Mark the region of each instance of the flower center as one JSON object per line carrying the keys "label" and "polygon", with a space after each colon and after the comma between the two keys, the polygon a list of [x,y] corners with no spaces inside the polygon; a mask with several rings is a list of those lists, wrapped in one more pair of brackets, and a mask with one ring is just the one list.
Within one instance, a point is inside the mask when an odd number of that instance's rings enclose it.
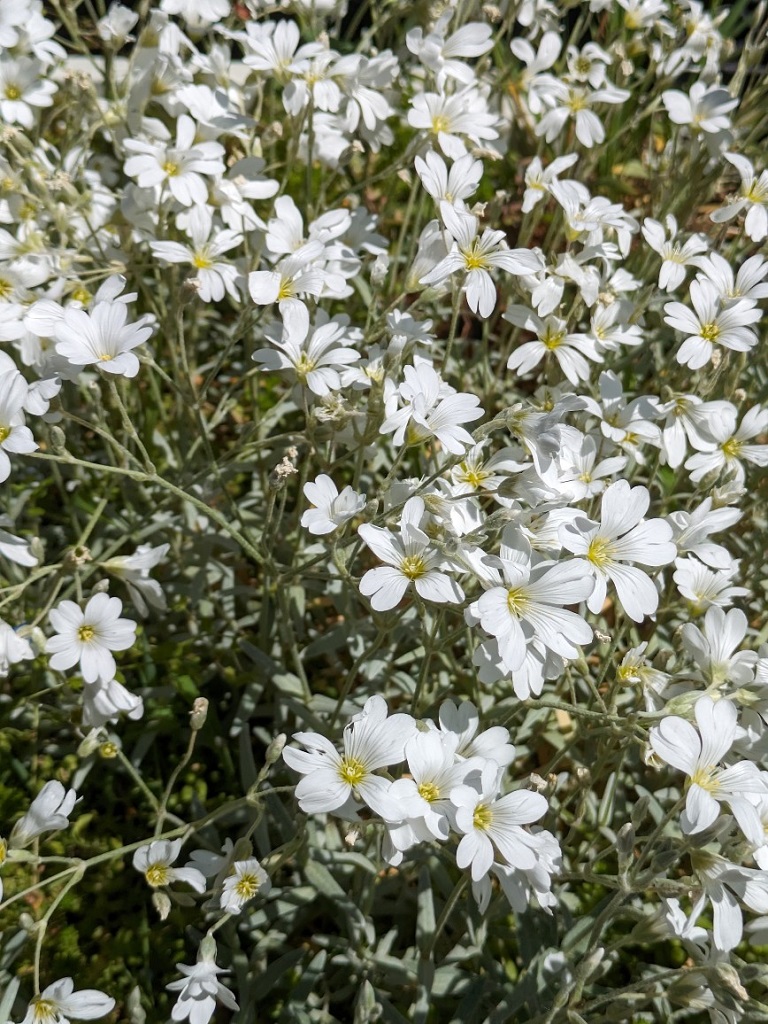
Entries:
{"label": "flower center", "polygon": [[0,444],[6,440],[9,436],[11,432],[11,428],[8,426],[0,426]]}
{"label": "flower center", "polygon": [[411,580],[415,580],[424,576],[428,570],[424,559],[419,555],[411,555],[403,558],[400,565],[400,569],[403,574]]}
{"label": "flower center", "polygon": [[295,294],[293,282],[290,280],[281,280],[277,297],[278,301],[294,297]]}
{"label": "flower center", "polygon": [[32,1019],[35,1024],[55,1024],[59,1020],[59,1016],[57,1004],[50,1000],[44,999],[39,996],[32,1000]]}
{"label": "flower center", "polygon": [[715,343],[720,335],[720,328],[714,321],[700,326],[700,336],[705,340],[711,343]]}
{"label": "flower center", "polygon": [[368,774],[366,767],[360,760],[354,757],[343,757],[339,766],[338,772],[343,781],[353,786],[360,784]]}
{"label": "flower center", "polygon": [[487,259],[485,254],[480,251],[475,243],[470,249],[463,251],[467,271],[482,269],[487,268]]}
{"label": "flower center", "polygon": [[511,614],[519,618],[524,614],[529,604],[525,590],[522,588],[513,588],[508,590],[507,599],[507,607]]}
{"label": "flower center", "polygon": [[80,641],[84,643],[89,643],[93,641],[96,635],[96,629],[91,625],[84,624],[79,627],[77,631],[77,636]]}
{"label": "flower center", "polygon": [[768,186],[761,184],[759,180],[753,180],[743,192],[744,198],[758,204],[763,204],[768,198]]}
{"label": "flower center", "polygon": [[742,453],[743,443],[733,436],[721,444],[721,451],[728,457],[738,459]]}
{"label": "flower center", "polygon": [[7,855],[7,840],[0,838],[0,866],[4,863]]}
{"label": "flower center", "polygon": [[695,784],[709,793],[716,793],[720,788],[720,784],[715,775],[717,767],[712,765],[704,768],[698,768],[693,774],[690,779],[690,784]]}
{"label": "flower center", "polygon": [[478,804],[473,813],[473,825],[477,830],[485,831],[491,826],[493,818],[492,812],[490,807],[484,804]]}
{"label": "flower center", "polygon": [[6,278],[0,278],[0,299],[5,300],[10,298],[14,289],[13,283]]}
{"label": "flower center", "polygon": [[314,369],[314,363],[310,358],[306,352],[301,352],[295,364],[296,373],[301,378],[305,378],[307,374]]}
{"label": "flower center", "polygon": [[596,536],[590,542],[587,552],[587,559],[594,565],[602,569],[613,561],[613,546],[607,538]]}
{"label": "flower center", "polygon": [[479,468],[469,469],[465,463],[462,463],[461,466],[464,482],[468,484],[475,489],[479,489],[490,474]]}
{"label": "flower center", "polygon": [[169,879],[169,870],[167,865],[159,863],[148,866],[145,872],[145,877],[149,885],[154,888],[168,884]]}
{"label": "flower center", "polygon": [[252,899],[256,894],[260,886],[260,882],[257,876],[251,872],[241,875],[234,887],[234,890],[238,896],[245,901]]}
{"label": "flower center", "polygon": [[437,786],[431,782],[422,782],[417,787],[419,795],[423,797],[427,802],[432,803],[440,798],[440,792]]}
{"label": "flower center", "polygon": [[540,339],[542,344],[549,350],[555,350],[561,346],[565,337],[565,331],[553,329],[548,326],[544,334]]}
{"label": "flower center", "polygon": [[441,132],[448,132],[450,125],[449,119],[443,114],[436,114],[432,119],[432,132],[436,135]]}
{"label": "flower center", "polygon": [[16,84],[9,83],[5,88],[5,98],[12,101],[18,100],[21,96],[21,90]]}
{"label": "flower center", "polygon": [[170,160],[167,161],[162,164],[162,169],[168,177],[178,176],[180,168],[178,164]]}
{"label": "flower center", "polygon": [[587,108],[588,104],[586,96],[583,90],[575,90],[571,92],[567,101],[567,105],[572,113],[576,113]]}
{"label": "flower center", "polygon": [[209,258],[206,248],[195,253],[192,262],[193,266],[199,269],[209,269],[213,264],[212,260]]}

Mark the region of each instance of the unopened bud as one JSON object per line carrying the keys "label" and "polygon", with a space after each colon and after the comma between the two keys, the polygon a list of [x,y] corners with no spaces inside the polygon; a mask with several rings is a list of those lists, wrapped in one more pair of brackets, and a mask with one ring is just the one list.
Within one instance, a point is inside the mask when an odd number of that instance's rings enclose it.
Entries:
{"label": "unopened bud", "polygon": [[381,286],[386,279],[389,270],[390,260],[386,254],[379,254],[374,262],[371,272],[371,283],[376,287]]}
{"label": "unopened bud", "polygon": [[[107,593],[109,588],[109,581],[105,579],[97,582],[92,589],[92,594],[96,594]],[[90,554],[89,552],[88,560],[90,560]]]}
{"label": "unopened bud", "polygon": [[207,716],[209,704],[209,700],[203,697],[197,697],[193,703],[192,709],[190,713],[190,726],[193,732],[199,731],[205,723]]}
{"label": "unopened bud", "polygon": [[631,822],[628,822],[618,831],[616,843],[618,852],[620,857],[627,858],[631,856],[635,845],[635,831]]}
{"label": "unopened bud", "polygon": [[161,921],[165,921],[170,913],[171,907],[171,901],[169,897],[165,892],[159,891],[155,891],[152,895],[152,903],[159,916]]}
{"label": "unopened bud", "polygon": [[56,454],[63,454],[66,450],[66,436],[63,430],[59,427],[55,425],[50,427],[50,442],[52,451]]}
{"label": "unopened bud", "polygon": [[265,766],[270,766],[276,762],[280,757],[287,741],[287,735],[284,733],[280,733],[271,741],[267,748],[265,755]]}
{"label": "unopened bud", "polygon": [[650,800],[648,796],[642,796],[635,804],[631,812],[631,823],[636,828],[641,824],[647,815],[650,803]]}
{"label": "unopened bud", "polygon": [[201,942],[198,953],[198,962],[202,961],[210,963],[215,963],[217,952],[217,946],[215,940],[212,935],[206,935]]}

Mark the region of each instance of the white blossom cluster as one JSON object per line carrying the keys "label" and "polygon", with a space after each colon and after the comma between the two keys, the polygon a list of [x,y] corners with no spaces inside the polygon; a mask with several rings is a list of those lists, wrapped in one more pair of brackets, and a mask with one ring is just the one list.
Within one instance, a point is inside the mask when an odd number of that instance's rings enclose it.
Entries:
{"label": "white blossom cluster", "polygon": [[[768,665],[764,581],[768,392],[763,315],[768,292],[768,172],[757,75],[768,41],[762,5],[736,53],[727,13],[692,0],[524,0],[519,4],[347,5],[341,0],[169,0],[130,6],[0,1],[0,676],[11,721],[31,729],[42,756],[60,759],[56,779],[29,775],[35,793],[0,844],[0,865],[16,873],[0,910],[9,911],[61,864],[62,892],[0,952],[1,973],[31,940],[31,991],[0,998],[0,1019],[42,1024],[105,1018],[130,997],[46,978],[46,930],[59,903],[97,865],[129,856],[162,923],[185,919],[199,956],[160,987],[172,1020],[208,1024],[219,1007],[254,1020],[253,974],[297,971],[270,1009],[275,1020],[291,988],[338,963],[361,983],[354,1010],[331,1017],[332,991],[302,1021],[453,1018],[436,1000],[470,983],[433,957],[467,885],[476,917],[464,955],[479,957],[493,916],[546,913],[553,926],[594,912],[590,927],[524,964],[523,944],[500,969],[504,985],[514,973],[534,1021],[600,1020],[627,947],[661,942],[686,952],[686,968],[661,976],[650,952],[612,1019],[701,1011],[714,1024],[751,1024],[767,978],[751,968],[768,933]],[[437,923],[421,892],[410,1007],[376,995],[399,925],[376,934],[375,885],[435,866],[456,885]],[[100,809],[91,771],[100,756],[151,814],[139,841],[109,843],[89,861],[69,856],[70,818]],[[315,961],[334,945],[302,920],[308,886],[353,903],[332,873],[353,865],[369,876],[356,948]],[[242,795],[193,788],[203,732],[219,760],[239,761]],[[168,766],[164,712],[194,689],[187,750]],[[605,902],[595,909],[582,886],[605,886]],[[32,863],[36,884],[18,882]]]}

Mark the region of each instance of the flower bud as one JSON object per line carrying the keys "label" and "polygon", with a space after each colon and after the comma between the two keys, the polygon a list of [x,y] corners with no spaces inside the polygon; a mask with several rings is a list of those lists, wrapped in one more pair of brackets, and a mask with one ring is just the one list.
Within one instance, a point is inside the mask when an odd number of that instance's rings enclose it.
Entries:
{"label": "flower bud", "polygon": [[193,732],[199,731],[204,725],[207,718],[209,703],[208,699],[201,697],[197,697],[193,703],[192,709],[190,713],[190,726]]}
{"label": "flower bud", "polygon": [[169,897],[165,892],[159,891],[155,891],[152,895],[152,903],[159,916],[161,921],[165,921],[170,913],[171,907],[171,901]]}

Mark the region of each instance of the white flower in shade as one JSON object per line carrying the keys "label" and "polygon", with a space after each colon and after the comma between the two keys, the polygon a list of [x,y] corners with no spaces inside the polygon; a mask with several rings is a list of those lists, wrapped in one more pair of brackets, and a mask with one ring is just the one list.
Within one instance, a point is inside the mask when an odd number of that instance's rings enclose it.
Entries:
{"label": "white flower in shade", "polygon": [[604,87],[593,90],[585,86],[564,82],[548,75],[546,82],[538,91],[549,108],[536,126],[535,131],[538,137],[544,136],[547,142],[552,142],[560,136],[568,119],[573,117],[576,137],[587,149],[605,140],[605,127],[591,108],[594,103],[622,104],[631,96],[630,92],[619,88],[606,80]]}
{"label": "white flower in shade", "polygon": [[[425,360],[418,360],[415,366],[405,366],[403,370],[404,381],[391,395],[386,403],[386,418],[379,429],[382,434],[393,433],[394,445],[418,445],[434,436],[450,454],[461,455],[474,443],[473,436],[461,425],[479,419],[484,414],[475,395],[459,392],[442,380],[438,372]],[[398,408],[398,398],[404,403]]]}
{"label": "white flower in shade", "polygon": [[526,465],[519,460],[525,458],[522,449],[504,448],[489,455],[485,449],[485,443],[481,442],[468,450],[464,458],[458,465],[451,468],[450,472],[455,494],[463,494],[477,492],[488,494],[493,493],[509,478],[510,474],[522,471]]}
{"label": "white flower in shade", "polygon": [[62,783],[54,780],[46,783],[33,801],[28,811],[14,825],[9,842],[11,847],[22,847],[27,845],[34,839],[47,831],[56,831],[66,828],[69,823],[69,818],[78,797],[74,789],[66,790]]}
{"label": "white flower in shade", "polygon": [[27,400],[29,388],[23,376],[16,369],[0,372],[0,483],[4,482],[11,474],[11,461],[7,454],[25,454],[38,448],[31,431],[25,424],[23,408]]}
{"label": "white flower in shade", "polygon": [[115,1005],[115,1000],[99,990],[86,989],[75,992],[73,978],[66,977],[48,986],[29,1003],[25,1016],[20,1024],[69,1024],[69,1020],[93,1020],[104,1016],[112,1011]]}
{"label": "white flower in shade", "polygon": [[355,348],[343,346],[343,342],[349,340],[346,317],[324,321],[322,313],[318,315],[320,322],[312,329],[307,308],[301,301],[289,300],[281,303],[281,312],[283,320],[281,338],[271,338],[274,348],[257,350],[253,355],[254,361],[258,362],[262,370],[291,370],[300,384],[319,396],[325,396],[341,387],[340,372],[361,357]]}
{"label": "white flower in shade", "polygon": [[690,457],[685,464],[692,482],[697,483],[710,473],[727,471],[739,486],[743,486],[746,478],[744,461],[764,468],[768,463],[768,444],[749,444],[750,440],[768,430],[768,410],[756,405],[744,414],[740,425],[736,428],[736,409],[732,406],[718,418],[710,423],[709,430],[712,440],[703,450]]}
{"label": "white flower in shade", "polygon": [[515,759],[515,747],[509,743],[509,730],[501,726],[495,726],[478,734],[479,718],[477,709],[470,701],[466,700],[457,705],[449,699],[441,704],[439,712],[439,728],[444,735],[456,738],[455,756],[469,758],[477,757],[495,761],[499,767],[506,767]]}
{"label": "white flower in shade", "polygon": [[81,674],[87,683],[108,682],[114,678],[116,669],[115,660],[111,652],[125,650],[132,646],[135,640],[136,623],[129,619],[119,618],[123,603],[117,598],[99,592],[89,600],[84,611],[74,602],[68,600],[62,601],[50,613],[50,621],[57,634],[49,638],[45,646],[46,653],[53,655],[50,660],[51,669],[65,670],[79,663]]}
{"label": "white flower in shade", "polygon": [[314,535],[323,535],[335,531],[364,508],[366,503],[365,496],[354,491],[351,486],[346,486],[340,494],[332,479],[327,474],[320,474],[315,480],[304,485],[304,494],[315,507],[307,510],[302,514],[301,525]]}
{"label": "white flower in shade", "polygon": [[534,157],[526,169],[524,181],[526,186],[523,198],[522,212],[526,213],[531,211],[537,204],[549,194],[551,184],[556,181],[558,174],[572,166],[578,159],[578,155],[573,153],[554,159],[544,169],[539,156]]}
{"label": "white flower in shade", "polygon": [[231,914],[237,914],[248,901],[259,895],[265,895],[270,891],[271,885],[270,879],[256,858],[249,858],[241,861],[235,861],[232,866],[232,872],[224,879],[220,901],[220,908]]}
{"label": "white flower in shade", "polygon": [[720,802],[727,803],[745,834],[750,837],[759,828],[756,811],[746,794],[757,796],[768,792],[757,765],[750,761],[741,761],[729,767],[721,767],[721,762],[733,745],[738,725],[736,708],[729,700],[714,701],[710,696],[702,696],[696,702],[694,710],[698,729],[681,717],[673,716],[665,717],[660,725],[650,730],[649,741],[654,752],[661,760],[683,772],[689,777],[685,809],[681,818],[681,828],[685,834],[695,834],[711,826],[721,814]]}
{"label": "white flower in shade", "polygon": [[56,352],[74,366],[81,367],[95,364],[99,369],[109,374],[135,377],[139,370],[139,361],[133,350],[147,341],[153,331],[148,313],[134,323],[127,323],[127,307],[125,302],[98,302],[89,313],[81,309],[67,308],[55,326]]}
{"label": "white flower in shade", "polygon": [[424,36],[421,28],[411,29],[406,35],[406,44],[411,53],[415,54],[423,64],[435,74],[438,87],[443,88],[447,77],[452,77],[466,85],[474,81],[474,71],[461,58],[479,57],[493,48],[492,30],[489,25],[476,22],[466,23],[446,38],[447,29],[454,13],[450,8],[442,14],[428,35]]}
{"label": "white flower in shade", "polygon": [[16,631],[4,620],[0,618],[0,678],[6,678],[11,665],[18,663],[23,660],[33,660],[35,655],[29,640],[18,635]]}
{"label": "white flower in shade", "polygon": [[139,720],[143,715],[144,709],[143,700],[132,693],[114,678],[106,682],[84,683],[82,696],[83,706],[83,723],[88,726],[99,727],[116,720],[122,713],[131,720]]}
{"label": "white flower in shade", "polygon": [[760,914],[768,914],[768,876],[765,871],[740,866],[704,849],[691,850],[690,858],[693,870],[701,882],[704,892],[694,909],[691,918],[699,917],[707,899],[712,903],[713,938],[716,948],[728,952],[740,943],[743,932],[743,919],[739,901],[743,902],[748,908]]}
{"label": "white flower in shade", "polygon": [[363,523],[357,531],[367,545],[385,565],[368,570],[360,581],[360,592],[370,598],[372,608],[378,612],[396,607],[411,584],[422,599],[439,603],[460,603],[465,596],[458,584],[442,570],[445,566],[444,556],[431,547],[430,539],[421,527],[425,509],[424,502],[420,497],[411,497],[402,509],[399,538],[386,529]]}
{"label": "white flower in shade", "polygon": [[27,567],[37,565],[38,560],[32,553],[28,542],[1,528],[5,526],[13,526],[13,520],[8,516],[0,514],[0,555],[19,565]]}
{"label": "white flower in shade", "polygon": [[690,126],[707,134],[719,135],[727,131],[732,123],[728,114],[738,106],[739,100],[733,98],[724,88],[714,85],[707,86],[704,82],[698,81],[692,85],[688,95],[678,90],[667,90],[662,95],[662,100],[673,123]]}
{"label": "white flower in shade", "polygon": [[708,250],[708,242],[703,235],[692,235],[683,244],[677,240],[678,226],[674,216],[667,215],[664,225],[649,217],[643,221],[642,230],[643,236],[650,247],[661,256],[662,262],[658,279],[658,286],[669,292],[674,291],[685,279],[687,266],[698,265],[697,257]]}
{"label": "white flower in shade", "polygon": [[182,839],[172,840],[156,840],[137,849],[133,857],[133,867],[144,875],[148,884],[153,888],[165,887],[176,881],[187,882],[197,893],[203,893],[206,888],[205,876],[197,869],[193,867],[173,868],[173,864],[178,857],[182,847]]}
{"label": "white flower in shade", "polygon": [[335,811],[343,815],[345,809],[358,808],[363,801],[376,813],[390,821],[400,820],[397,806],[388,795],[392,783],[376,773],[380,769],[402,762],[405,756],[405,745],[416,729],[415,721],[407,714],[398,714],[388,717],[387,704],[381,696],[375,695],[367,700],[362,712],[352,718],[343,730],[343,753],[339,753],[329,740],[317,733],[297,733],[292,737],[305,747],[305,752],[289,746],[284,749],[283,758],[289,766],[303,775],[295,790],[301,809],[308,813]]}
{"label": "white flower in shade", "polygon": [[728,302],[724,304],[715,286],[708,280],[695,279],[690,286],[690,295],[693,311],[681,303],[673,302],[665,304],[665,322],[687,336],[677,353],[676,358],[678,362],[693,369],[699,369],[711,361],[716,345],[739,352],[748,351],[757,344],[758,338],[754,331],[748,326],[760,320],[762,314],[751,300],[743,299]]}
{"label": "white flower in shade", "polygon": [[483,163],[468,153],[453,163],[449,171],[444,160],[437,153],[429,150],[423,159],[417,155],[414,162],[417,172],[426,191],[438,202],[444,201],[454,206],[462,206],[464,201],[476,191],[483,172]]}
{"label": "white flower in shade", "polygon": [[737,170],[741,178],[739,193],[729,199],[726,206],[714,211],[710,215],[712,221],[719,223],[730,220],[743,210],[747,210],[744,226],[745,232],[752,241],[761,242],[768,234],[768,170],[764,170],[757,176],[751,162],[744,156],[733,153],[727,153],[723,155]]}
{"label": "white flower in shade", "polygon": [[166,600],[160,584],[149,576],[150,570],[159,564],[169,551],[170,544],[163,544],[154,547],[148,544],[138,546],[132,555],[114,557],[102,563],[102,567],[125,582],[132,601],[141,615],[146,616],[149,611],[148,605],[161,612],[166,610]]}
{"label": "white flower in shade", "polygon": [[503,576],[502,585],[489,588],[469,607],[469,617],[480,624],[487,633],[496,638],[499,654],[508,672],[515,672],[523,666],[529,642],[535,638],[547,648],[565,658],[576,658],[579,654],[577,644],[588,643],[592,638],[592,629],[580,615],[567,610],[564,606],[575,604],[589,597],[594,588],[594,581],[577,558],[561,563],[533,560],[530,546],[520,539],[515,545],[503,542],[497,563]]}
{"label": "white flower in shade", "polygon": [[729,607],[737,597],[748,596],[750,592],[746,587],[733,585],[738,569],[738,561],[734,560],[728,569],[710,569],[695,557],[676,558],[675,564],[676,568],[673,579],[680,593],[691,605],[694,612],[701,613],[711,606]]}
{"label": "white flower in shade", "polygon": [[171,1011],[171,1019],[175,1022],[189,1020],[190,1024],[208,1024],[215,1012],[217,1000],[228,1010],[237,1011],[239,1007],[233,995],[218,979],[221,974],[227,973],[224,968],[218,967],[215,962],[215,942],[213,955],[206,955],[207,951],[203,951],[204,939],[201,945],[201,957],[195,965],[175,964],[183,977],[167,985],[167,990],[180,993]]}
{"label": "white flower in shade", "polygon": [[712,508],[713,499],[709,497],[689,513],[681,510],[672,513],[666,518],[673,530],[673,539],[680,555],[693,554],[709,567],[719,569],[730,569],[733,564],[733,558],[726,548],[709,540],[711,534],[727,529],[740,520],[743,514],[738,508],[728,507]]}
{"label": "white flower in shade", "polygon": [[594,589],[586,604],[593,613],[599,613],[605,601],[608,580],[614,583],[620,603],[629,617],[638,623],[658,608],[658,593],[654,584],[645,572],[627,563],[637,562],[645,566],[661,566],[671,563],[676,555],[671,526],[663,519],[643,519],[650,503],[650,494],[644,486],[631,487],[627,481],[621,480],[610,485],[602,495],[600,524],[580,519],[561,527],[560,538],[564,547],[575,554],[583,556],[596,581]]}
{"label": "white flower in shade", "polygon": [[737,651],[747,632],[747,616],[739,609],[731,609],[726,613],[720,607],[712,606],[706,611],[703,633],[693,623],[685,623],[682,628],[682,638],[685,649],[693,658],[709,686],[718,687],[728,681],[737,686],[744,686],[753,680],[758,656],[754,651]]}
{"label": "white flower in shade", "polygon": [[477,217],[463,210],[457,209],[446,202],[441,202],[440,209],[443,222],[454,241],[450,251],[429,273],[421,278],[421,284],[439,284],[455,272],[460,271],[466,275],[464,286],[469,307],[481,317],[486,318],[490,316],[496,304],[496,288],[488,271],[492,268],[498,268],[515,275],[528,275],[537,273],[544,269],[544,261],[541,255],[527,249],[507,250],[504,232],[486,229],[479,236],[479,222]]}
{"label": "white flower in shade", "polygon": [[661,436],[661,446],[668,464],[674,468],[680,466],[685,459],[688,443],[697,450],[710,450],[714,440],[710,428],[712,423],[735,412],[732,403],[724,401],[703,402],[698,396],[687,394],[681,394],[674,397],[659,410],[666,416]]}
{"label": "white flower in shade", "polygon": [[464,834],[456,851],[457,865],[461,868],[470,868],[472,880],[476,882],[483,878],[491,869],[497,853],[504,864],[523,870],[534,869],[537,859],[537,839],[522,827],[540,819],[548,810],[547,800],[540,794],[522,790],[498,798],[499,780],[499,768],[491,761],[483,770],[477,788],[467,785],[456,786],[451,794],[457,830]]}

